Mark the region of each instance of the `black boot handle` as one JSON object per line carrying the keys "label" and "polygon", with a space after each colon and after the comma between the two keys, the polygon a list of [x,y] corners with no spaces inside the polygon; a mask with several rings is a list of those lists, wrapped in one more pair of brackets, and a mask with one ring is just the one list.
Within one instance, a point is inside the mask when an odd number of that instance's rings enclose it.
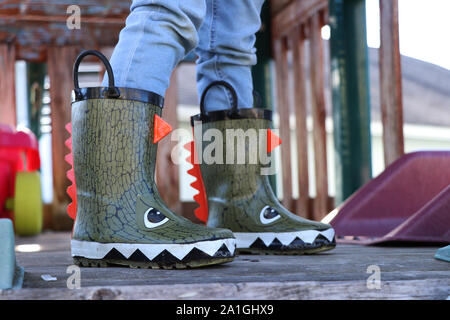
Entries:
{"label": "black boot handle", "polygon": [[207,86],[203,92],[201,97],[200,104],[201,117],[207,116],[207,114],[205,110],[205,105],[204,107],[207,92],[213,87],[218,86],[222,86],[229,90],[232,96],[233,101],[232,103],[232,107],[229,112],[229,115],[232,116],[238,113],[238,99],[237,94],[234,88],[228,82],[224,81],[214,81]]}
{"label": "black boot handle", "polygon": [[79,54],[74,64],[73,71],[74,90],[76,99],[81,99],[82,95],[81,90],[79,87],[78,72],[79,66],[81,62],[86,56],[91,55],[98,57],[102,62],[105,66],[108,77],[108,87],[104,93],[107,98],[118,98],[120,95],[120,91],[115,85],[114,76],[111,65],[106,57],[100,52],[96,50],[85,50]]}

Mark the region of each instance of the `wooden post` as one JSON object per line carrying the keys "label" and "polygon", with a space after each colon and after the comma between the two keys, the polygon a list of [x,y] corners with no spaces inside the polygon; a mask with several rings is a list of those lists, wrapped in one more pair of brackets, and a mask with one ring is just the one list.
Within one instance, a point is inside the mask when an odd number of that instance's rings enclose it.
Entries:
{"label": "wooden post", "polygon": [[283,202],[284,206],[290,209],[292,208],[292,185],[291,162],[290,130],[289,120],[290,116],[288,77],[287,44],[285,38],[280,38],[275,40],[274,49],[275,47],[276,72],[277,92],[277,108],[279,116],[279,124],[280,138],[282,139],[281,150],[282,175],[283,179]]}
{"label": "wooden post", "polygon": [[325,93],[324,82],[323,57],[323,49],[322,45],[320,12],[316,12],[309,20],[310,58],[311,97],[312,107],[315,166],[316,196],[314,203],[314,219],[319,220],[328,213],[328,194],[326,140],[326,135],[325,122],[326,116],[324,91]]}
{"label": "wooden post", "polygon": [[382,114],[383,128],[384,155],[386,167],[404,154],[403,121],[402,89],[401,68],[401,63],[399,47],[398,3],[398,0],[380,0],[380,15],[381,19],[380,24],[381,28],[380,59],[380,97]]}
{"label": "wooden post", "polygon": [[1,98],[0,109],[0,123],[16,126],[16,114],[15,91],[15,57],[16,53],[14,44],[8,43],[2,43],[0,46],[0,94]]}
{"label": "wooden post", "polygon": [[309,191],[308,153],[308,133],[306,120],[307,115],[305,63],[305,44],[301,26],[297,26],[290,35],[290,40],[293,53],[294,88],[294,99],[296,122],[297,137],[298,173],[299,197],[296,207],[296,213],[308,219],[311,213]]}
{"label": "wooden post", "polygon": [[[171,159],[171,153],[176,144],[176,141],[171,141],[169,134],[165,139],[161,140],[158,144],[157,162],[156,171],[156,179],[159,192],[169,208],[179,213],[181,209],[179,186],[179,168]],[[177,79],[176,70],[175,68],[170,80],[170,85],[165,96],[165,104],[163,110],[163,119],[175,129],[178,127],[177,108],[178,103],[177,90]]]}
{"label": "wooden post", "polygon": [[66,213],[66,206],[70,200],[66,192],[66,190],[70,183],[66,176],[66,172],[70,168],[64,159],[65,156],[69,151],[64,143],[69,135],[64,127],[70,120],[71,91],[73,90],[72,71],[73,64],[76,58],[77,51],[75,47],[49,47],[47,53],[48,73],[50,80],[50,98],[52,129],[52,155],[53,177],[53,229],[65,229],[72,224]]}

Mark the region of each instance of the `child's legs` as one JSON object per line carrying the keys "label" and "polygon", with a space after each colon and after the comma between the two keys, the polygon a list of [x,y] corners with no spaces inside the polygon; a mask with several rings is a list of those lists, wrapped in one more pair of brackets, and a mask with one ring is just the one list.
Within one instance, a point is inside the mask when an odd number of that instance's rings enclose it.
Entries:
{"label": "child's legs", "polygon": [[[117,86],[141,89],[154,92],[160,95],[164,96],[169,84],[169,79],[174,68],[187,53],[195,48],[198,42],[198,30],[203,20],[205,12],[205,0],[134,0],[131,6],[131,12],[127,19],[125,28],[121,31],[118,43],[114,50],[111,60]],[[107,86],[107,76],[103,81],[103,86]]]}
{"label": "child's legs", "polygon": [[[251,66],[256,64],[256,57],[254,45],[255,41],[255,34],[261,26],[260,13],[264,0],[206,0],[207,7],[206,16],[199,32],[200,41],[196,51],[199,58],[197,62],[197,79],[199,95],[213,81],[224,80],[230,83],[237,91],[239,102],[239,108],[253,108],[253,89],[251,71]],[[217,87],[210,90],[207,96],[205,107],[207,111],[226,109],[231,107],[231,98],[225,89]]]}

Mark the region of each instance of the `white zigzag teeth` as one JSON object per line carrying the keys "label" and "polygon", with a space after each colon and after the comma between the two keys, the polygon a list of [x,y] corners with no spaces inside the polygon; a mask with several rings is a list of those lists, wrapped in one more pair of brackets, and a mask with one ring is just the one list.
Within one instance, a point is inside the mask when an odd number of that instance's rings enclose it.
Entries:
{"label": "white zigzag teeth", "polygon": [[258,237],[258,233],[234,233],[234,235],[236,238],[236,242],[237,248],[249,248]]}
{"label": "white zigzag teeth", "polygon": [[297,238],[301,239],[304,243],[310,244],[314,242],[319,235],[324,236],[328,241],[332,241],[335,233],[333,227],[324,231],[310,230],[291,232],[284,232],[280,233],[266,232],[259,233],[255,232],[253,233],[239,233],[235,232],[234,234],[236,238],[237,248],[249,248],[258,238],[262,240],[267,247],[276,239],[286,246],[290,244]]}
{"label": "white zigzag teeth", "polygon": [[298,237],[304,242],[310,244],[314,242],[314,241],[320,233],[319,231],[313,230],[308,230],[306,231],[302,231],[298,233]]}
{"label": "white zigzag teeth", "polygon": [[185,244],[138,244],[116,243],[102,243],[86,241],[71,240],[72,256],[79,256],[91,259],[101,259],[113,249],[115,249],[121,253],[127,260],[136,250],[140,250],[148,259],[152,260],[165,250],[169,252],[180,261],[195,248],[211,256],[213,256],[224,244],[233,256],[236,246],[236,240],[231,238],[232,239],[224,239],[209,241],[200,241],[195,243]]}
{"label": "white zigzag teeth", "polygon": [[321,232],[322,235],[330,241],[332,241],[335,235],[335,232],[333,228],[331,228]]}
{"label": "white zigzag teeth", "polygon": [[267,233],[260,233],[259,238],[263,241],[266,246],[269,246],[273,241],[275,237],[273,234]]}
{"label": "white zigzag teeth", "polygon": [[[120,249],[116,249],[119,250],[127,259],[135,252],[135,248],[133,251],[133,248],[129,246],[120,245]],[[111,247],[110,251],[113,247],[113,246],[111,243]]]}
{"label": "white zigzag teeth", "polygon": [[278,233],[276,237],[283,245],[287,245],[291,243],[297,237],[296,233]]}
{"label": "white zigzag teeth", "polygon": [[[152,260],[157,256],[164,250],[167,248],[165,248],[163,249],[160,244],[156,245],[152,245],[148,246],[144,245],[139,245],[135,246],[135,248],[140,250],[148,259]],[[177,255],[177,252],[174,250],[170,250],[175,252],[171,253],[175,256]],[[119,252],[121,252],[120,249]]]}
{"label": "white zigzag teeth", "polygon": [[196,248],[206,253],[211,256],[213,256],[223,244],[223,242],[222,241],[218,242],[219,241],[211,242],[211,243],[204,241],[203,241],[196,244]]}

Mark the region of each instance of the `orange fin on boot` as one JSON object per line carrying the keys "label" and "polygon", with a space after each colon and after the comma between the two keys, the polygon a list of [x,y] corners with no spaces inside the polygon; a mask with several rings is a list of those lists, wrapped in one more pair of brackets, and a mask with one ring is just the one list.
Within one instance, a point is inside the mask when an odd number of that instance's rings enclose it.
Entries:
{"label": "orange fin on boot", "polygon": [[267,129],[267,152],[269,153],[271,152],[282,143],[282,141],[271,129]]}
{"label": "orange fin on boot", "polygon": [[172,127],[160,117],[159,116],[155,114],[154,121],[154,136],[153,143],[156,143],[162,139],[166,136],[172,131]]}
{"label": "orange fin on boot", "polygon": [[186,159],[186,161],[194,166],[186,172],[197,179],[190,184],[193,188],[199,192],[194,196],[194,200],[199,206],[193,211],[198,219],[206,224],[208,217],[208,207],[205,189],[204,184],[201,173],[197,158],[197,154],[194,141],[192,141],[183,146],[190,154]]}
{"label": "orange fin on boot", "polygon": [[69,132],[70,136],[65,142],[65,144],[70,151],[70,153],[65,156],[65,161],[70,164],[71,168],[66,174],[67,178],[73,183],[65,190],[71,199],[73,201],[68,205],[67,210],[68,215],[75,221],[77,209],[77,203],[76,186],[73,166],[73,162],[72,139],[72,130],[71,123],[68,123],[65,127],[68,132]]}

